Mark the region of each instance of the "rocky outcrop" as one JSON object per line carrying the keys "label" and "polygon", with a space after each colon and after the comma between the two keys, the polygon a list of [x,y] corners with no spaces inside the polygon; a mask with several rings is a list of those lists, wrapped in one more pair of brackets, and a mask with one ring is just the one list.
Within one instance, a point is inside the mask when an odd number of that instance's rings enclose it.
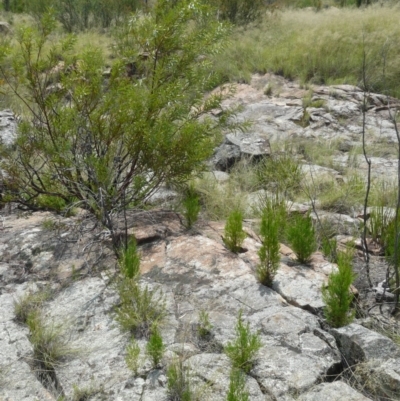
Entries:
{"label": "rocky outcrop", "polygon": [[[283,264],[276,282],[276,291],[258,284],[254,272],[259,242],[249,236],[244,243],[248,251],[238,256],[227,250],[221,240],[223,224],[217,223],[198,228],[197,232],[187,233],[176,214],[152,212],[138,217],[130,230],[142,243],[142,284],[162,289],[167,307],[167,315],[161,327],[162,336],[167,348],[164,358],[163,367],[179,355],[190,370],[192,379],[204,392],[205,400],[224,400],[229,384],[230,361],[222,351],[223,347],[234,338],[236,321],[240,310],[252,330],[258,333],[263,344],[245,384],[253,400],[293,400],[295,394],[315,398],[316,385],[341,369],[341,357],[332,336],[321,328],[319,318],[309,311],[323,307],[319,289],[331,268],[317,256],[310,268],[299,265],[293,260]],[[62,219],[53,227],[47,222],[54,217],[49,213],[35,213],[20,220],[14,215],[6,215],[1,245],[1,308],[1,372],[7,372],[0,394],[5,400],[20,399],[56,399],[55,392],[39,380],[32,363],[32,352],[27,329],[14,320],[13,302],[27,291],[50,286],[55,293],[44,308],[47,325],[62,326],[64,337],[73,351],[55,367],[59,390],[70,400],[75,388],[92,388],[91,399],[142,400],[167,399],[165,369],[152,369],[149,359],[143,358],[137,377],[126,367],[125,358],[129,335],[121,331],[115,320],[114,310],[118,305],[118,296],[110,280],[115,267],[106,237],[93,244],[93,238],[99,238],[94,231],[90,237],[80,236],[75,243],[79,218]],[[210,343],[200,343],[195,330],[201,310],[207,311],[212,326]],[[303,287],[303,294],[289,285],[294,279]],[[146,340],[139,339],[140,348],[144,351]],[[282,258],[287,258],[288,250],[284,247]],[[94,253],[85,254],[90,245]],[[99,249],[103,249],[103,256],[99,258]]]}

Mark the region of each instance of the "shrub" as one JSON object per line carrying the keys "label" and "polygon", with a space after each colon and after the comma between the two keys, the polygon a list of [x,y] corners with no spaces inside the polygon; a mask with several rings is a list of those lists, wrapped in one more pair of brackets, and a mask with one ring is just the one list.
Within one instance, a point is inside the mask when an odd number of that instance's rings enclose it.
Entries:
{"label": "shrub", "polygon": [[133,279],[126,278],[119,281],[117,285],[117,289],[120,297],[120,304],[116,310],[116,319],[124,330],[128,331],[138,336],[142,336],[148,338],[151,333],[151,327],[155,324],[159,323],[166,315],[165,299],[163,295],[160,291],[151,289],[147,286],[142,287]]}
{"label": "shrub", "polygon": [[236,337],[234,341],[228,343],[224,350],[227,355],[231,360],[234,368],[242,369],[246,374],[250,371],[253,365],[255,355],[261,347],[261,342],[258,333],[251,333],[249,323],[245,325],[242,318],[242,312],[239,312],[237,324],[235,329]]}
{"label": "shrub", "polygon": [[135,339],[131,339],[131,341],[127,348],[127,353],[125,359],[125,361],[129,369],[133,371],[135,375],[138,375],[138,370],[140,366],[140,348],[136,340]]}
{"label": "shrub", "polygon": [[244,373],[239,369],[231,369],[230,377],[230,381],[229,388],[226,400],[229,401],[249,401],[249,395],[245,388],[246,381],[246,377]]}
{"label": "shrub", "polygon": [[190,370],[184,367],[181,360],[177,360],[170,365],[167,370],[167,390],[170,401],[195,401],[195,395],[192,388],[190,376]]}
{"label": "shrub", "polygon": [[[59,39],[53,34],[57,27],[54,15],[45,13],[36,26],[20,29],[13,45],[2,43],[0,49],[0,79],[7,83],[7,89],[25,105],[24,120],[20,125],[13,150],[0,150],[0,167],[4,170],[6,195],[11,195],[14,201],[33,207],[38,197],[47,197],[46,203],[54,204],[55,198],[68,203],[70,199],[76,199],[80,206],[91,212],[112,235],[114,250],[118,252],[120,245],[114,225],[116,214],[131,205],[140,206],[163,182],[180,185],[188,181],[194,172],[204,171],[206,158],[210,157],[224,127],[230,124],[228,109],[219,117],[209,117],[209,111],[220,108],[224,95],[221,90],[204,97],[216,80],[209,58],[220,51],[230,28],[211,17],[211,9],[200,0],[180,1],[159,0],[148,12],[135,14],[119,33],[109,79],[105,79],[103,73],[107,66],[102,51],[88,46],[79,55],[75,51],[75,38],[70,35]],[[54,71],[57,71],[59,85],[54,89]],[[144,56],[157,54],[157,58]]]}
{"label": "shrub", "polygon": [[246,237],[246,233],[243,231],[242,220],[242,215],[241,211],[235,210],[229,216],[226,223],[224,231],[224,235],[223,240],[228,249],[236,253],[241,250],[241,246],[243,242]]}
{"label": "shrub", "polygon": [[297,257],[298,261],[301,263],[309,263],[312,253],[316,250],[316,245],[315,232],[310,214],[303,216],[297,213],[291,220],[287,229],[287,238],[289,243]]}
{"label": "shrub", "polygon": [[151,327],[151,332],[146,348],[147,353],[150,357],[152,361],[154,369],[158,366],[163,356],[165,349],[161,334],[156,324],[153,324],[152,329]]}
{"label": "shrub", "polygon": [[186,196],[183,202],[184,211],[184,215],[186,223],[187,228],[191,228],[196,221],[197,221],[200,210],[199,195],[197,194],[193,185],[189,185]]}
{"label": "shrub", "polygon": [[279,266],[280,258],[279,229],[281,225],[281,217],[274,207],[273,202],[268,202],[264,210],[262,217],[260,229],[260,233],[262,245],[258,253],[260,259],[260,263],[256,269],[257,280],[262,284],[271,287],[275,275]]}
{"label": "shrub", "polygon": [[136,241],[134,238],[130,238],[125,249],[123,247],[119,260],[120,267],[123,274],[127,279],[137,279],[140,274],[140,257],[137,250]]}
{"label": "shrub", "polygon": [[338,272],[330,274],[327,287],[323,286],[322,291],[323,299],[326,305],[324,311],[325,316],[329,324],[334,327],[341,327],[351,322],[355,314],[349,311],[354,296],[350,290],[350,287],[355,277],[352,268],[352,260],[354,252],[352,248],[349,248],[345,251],[338,252],[337,256]]}

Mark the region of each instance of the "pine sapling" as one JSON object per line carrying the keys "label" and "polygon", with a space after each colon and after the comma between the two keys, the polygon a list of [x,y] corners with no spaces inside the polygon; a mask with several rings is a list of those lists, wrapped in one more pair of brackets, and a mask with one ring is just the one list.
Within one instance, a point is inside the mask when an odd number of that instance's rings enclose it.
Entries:
{"label": "pine sapling", "polygon": [[246,374],[250,371],[254,362],[255,355],[262,345],[258,333],[251,333],[249,323],[244,324],[242,317],[242,312],[240,312],[238,318],[237,324],[235,329],[236,333],[236,337],[234,341],[229,343],[225,348],[225,352],[232,362],[234,368],[242,369]]}
{"label": "pine sapling", "polygon": [[280,216],[275,210],[272,203],[268,202],[263,212],[261,223],[260,232],[262,243],[262,245],[258,253],[260,259],[260,263],[256,269],[257,280],[262,284],[271,287],[274,278],[278,269],[280,260],[280,256],[279,252],[280,248],[279,242],[279,238]]}
{"label": "pine sapling", "polygon": [[302,263],[307,263],[310,261],[312,253],[315,251],[317,246],[315,232],[310,214],[303,216],[299,214],[299,215],[294,216],[293,220],[290,223],[287,230],[287,238],[291,247],[296,255],[299,262]]}
{"label": "pine sapling", "polygon": [[228,249],[233,252],[237,253],[241,250],[241,246],[243,242],[246,237],[246,233],[243,231],[242,220],[242,212],[238,210],[234,210],[228,217],[225,227],[223,240]]}
{"label": "pine sapling", "polygon": [[351,284],[354,280],[355,276],[352,269],[352,265],[353,249],[347,249],[346,251],[337,253],[338,272],[330,274],[327,287],[323,287],[322,290],[323,299],[326,305],[324,311],[325,316],[329,324],[334,327],[341,327],[348,324],[352,321],[354,314],[350,309],[352,301],[354,296],[350,289]]}

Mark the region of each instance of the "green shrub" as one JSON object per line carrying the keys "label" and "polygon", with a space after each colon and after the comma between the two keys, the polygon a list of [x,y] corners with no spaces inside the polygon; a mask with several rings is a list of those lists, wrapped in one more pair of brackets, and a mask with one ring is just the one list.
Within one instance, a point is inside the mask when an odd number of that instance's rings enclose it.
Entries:
{"label": "green shrub", "polygon": [[297,258],[300,263],[309,263],[312,253],[316,250],[316,243],[315,232],[310,214],[303,216],[297,213],[291,220],[287,229],[287,239]]}
{"label": "green shrub", "polygon": [[229,388],[226,400],[229,401],[249,401],[249,393],[245,388],[246,380],[246,376],[241,369],[231,369],[230,377],[230,381]]}
{"label": "green shrub", "polygon": [[352,260],[354,253],[354,249],[350,248],[345,251],[338,252],[337,256],[338,272],[330,274],[327,287],[323,286],[322,291],[323,299],[326,305],[324,309],[324,314],[329,324],[334,327],[341,327],[350,323],[354,317],[354,313],[349,310],[353,299],[353,295],[350,289],[350,287],[355,277],[352,268]]}
{"label": "green shrub", "polygon": [[146,348],[147,353],[151,359],[155,369],[160,363],[162,358],[165,351],[165,347],[163,342],[162,337],[157,325],[154,323],[151,329],[151,332]]}
{"label": "green shrub", "polygon": [[[230,30],[229,25],[218,22],[212,16],[213,10],[202,1],[179,1],[159,0],[146,12],[133,14],[127,24],[119,25],[109,80],[102,74],[108,66],[102,49],[87,45],[80,54],[76,50],[76,38],[72,35],[60,35],[56,33],[58,25],[53,13],[47,13],[36,23],[18,30],[12,45],[4,42],[0,46],[0,78],[7,93],[11,91],[24,107],[24,114],[12,151],[0,148],[1,168],[4,172],[6,196],[27,206],[35,206],[38,200],[47,207],[59,208],[70,199],[74,199],[111,233],[114,251],[118,252],[120,245],[115,215],[130,206],[142,206],[153,192],[165,182],[175,185],[181,185],[206,168],[204,161],[209,158],[224,129],[233,124],[227,109],[219,116],[210,117],[208,112],[221,108],[221,101],[231,93],[220,91],[209,93],[217,79],[209,59],[221,51]],[[54,90],[54,75],[56,70],[62,85]],[[108,8],[111,1],[101,0]]]}
{"label": "green shrub", "polygon": [[133,372],[137,377],[138,373],[138,370],[140,366],[140,348],[136,340],[135,339],[131,339],[131,341],[127,348],[127,353],[125,359],[125,361],[129,369],[133,371]]}
{"label": "green shrub", "polygon": [[199,197],[195,190],[194,185],[190,185],[187,190],[186,198],[183,200],[184,214],[185,219],[187,228],[191,228],[196,221],[197,221],[200,210],[200,206]]}
{"label": "green shrub", "polygon": [[128,240],[127,247],[122,249],[121,254],[119,260],[120,268],[124,276],[128,279],[137,279],[140,274],[140,257],[137,250],[136,240],[133,237]]}
{"label": "green shrub", "polygon": [[122,329],[130,332],[138,336],[142,336],[148,338],[151,333],[151,327],[155,324],[159,323],[166,315],[165,299],[162,293],[158,290],[152,290],[147,286],[142,287],[133,279],[124,278],[119,281],[117,285],[117,290],[120,297],[120,304],[116,309],[116,318]]}
{"label": "green shrub", "polygon": [[241,246],[243,242],[246,237],[246,233],[243,231],[242,220],[242,215],[241,211],[235,210],[229,216],[226,223],[224,231],[224,235],[223,240],[228,249],[236,253],[241,250]]}
{"label": "green shrub", "polygon": [[250,371],[253,365],[255,355],[261,347],[261,341],[257,333],[251,333],[249,323],[245,325],[242,318],[242,312],[239,312],[237,324],[235,329],[236,337],[234,341],[228,343],[224,350],[227,355],[230,359],[234,368],[241,369],[246,373]]}
{"label": "green shrub", "polygon": [[258,281],[262,284],[271,287],[280,262],[280,256],[279,231],[281,224],[281,217],[274,206],[272,202],[268,202],[264,210],[262,217],[260,229],[260,233],[262,245],[258,253],[260,259],[260,263],[256,268],[256,273]]}
{"label": "green shrub", "polygon": [[190,371],[189,369],[183,366],[182,360],[177,360],[170,365],[167,370],[167,391],[169,400],[174,401],[195,401],[196,398],[191,384]]}

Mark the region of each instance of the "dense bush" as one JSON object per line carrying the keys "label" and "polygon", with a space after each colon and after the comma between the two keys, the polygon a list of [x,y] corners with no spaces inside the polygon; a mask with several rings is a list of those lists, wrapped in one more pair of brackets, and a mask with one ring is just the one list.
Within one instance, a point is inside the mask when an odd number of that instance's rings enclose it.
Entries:
{"label": "dense bush", "polygon": [[[115,249],[120,249],[111,216],[124,208],[141,205],[164,181],[180,185],[188,180],[194,171],[205,169],[204,161],[211,153],[229,116],[227,111],[218,119],[208,117],[208,111],[219,107],[223,97],[219,92],[205,98],[204,93],[213,85],[215,77],[212,71],[209,56],[218,52],[228,31],[224,25],[210,18],[210,9],[199,0],[173,2],[159,0],[151,12],[135,14],[119,35],[118,59],[114,61],[108,80],[103,75],[105,64],[101,51],[88,47],[81,55],[74,52],[74,37],[67,36],[55,42],[52,33],[57,25],[53,16],[46,13],[37,28],[28,28],[18,31],[17,44],[12,46],[3,45],[0,50],[1,65],[0,76],[24,105],[25,120],[20,126],[14,150],[0,148],[1,166],[6,175],[7,196],[24,205],[38,207],[37,199],[44,196],[60,199],[68,203],[72,200],[91,212],[111,232]],[[131,68],[127,72],[127,59]]]}

